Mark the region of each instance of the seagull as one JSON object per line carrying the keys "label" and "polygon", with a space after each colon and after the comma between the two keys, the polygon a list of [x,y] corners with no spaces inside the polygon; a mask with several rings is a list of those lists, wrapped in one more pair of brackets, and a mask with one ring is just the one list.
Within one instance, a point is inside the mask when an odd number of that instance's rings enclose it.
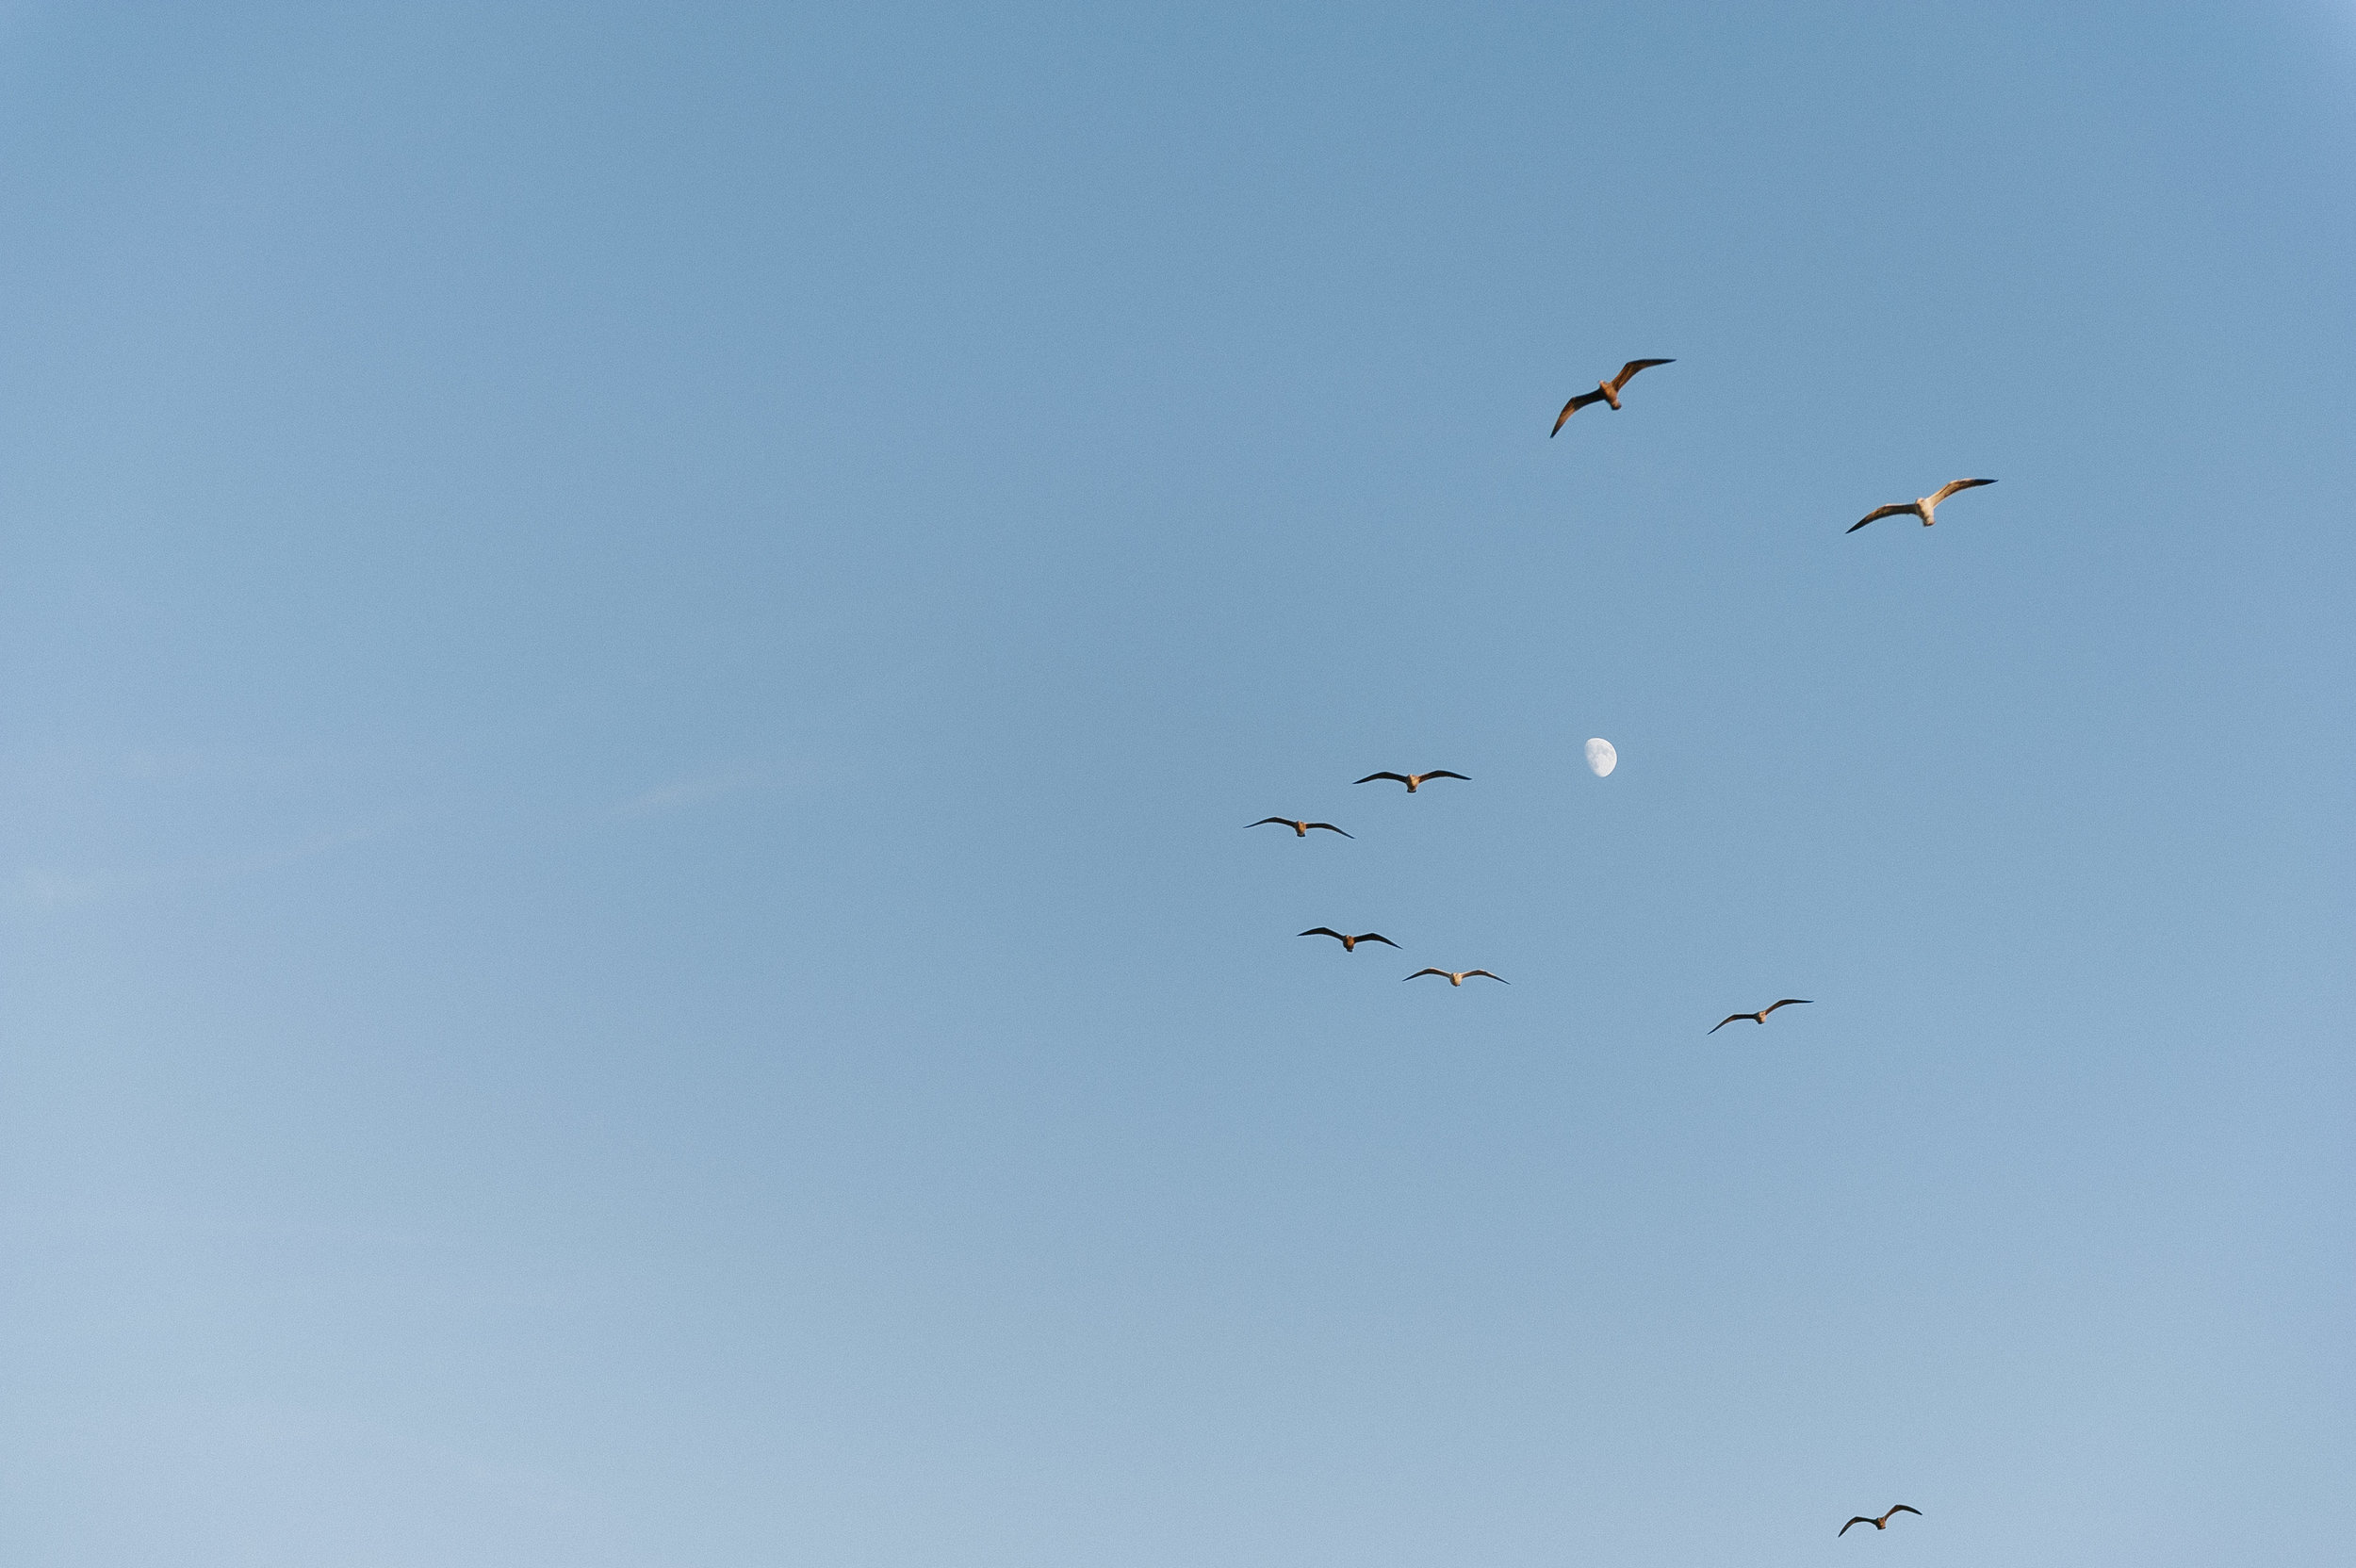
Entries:
{"label": "seagull", "polygon": [[1465,978],[1477,976],[1486,977],[1505,984],[1511,984],[1484,969],[1477,969],[1464,972],[1449,972],[1436,968],[1427,968],[1404,978],[1410,980],[1426,975],[1440,975],[1448,979],[1452,987],[1460,987]]}
{"label": "seagull", "polygon": [[1768,1014],[1785,1005],[1793,1004],[1811,1004],[1810,999],[1783,999],[1755,1013],[1739,1013],[1729,1016],[1706,1033],[1714,1033],[1727,1023],[1745,1019],[1763,1024]]}
{"label": "seagull", "polygon": [[1870,1523],[1878,1530],[1886,1529],[1890,1519],[1897,1513],[1904,1512],[1922,1517],[1920,1511],[1902,1504],[1893,1506],[1879,1518],[1861,1516],[1854,1517],[1844,1525],[1837,1535],[1845,1535],[1846,1529],[1859,1523]]}
{"label": "seagull", "polygon": [[1607,402],[1612,410],[1618,411],[1622,406],[1618,394],[1634,375],[1648,368],[1675,363],[1673,359],[1639,359],[1626,364],[1615,378],[1599,383],[1596,390],[1573,397],[1563,407],[1550,433],[1550,439],[1576,411],[1598,401]]}
{"label": "seagull", "polygon": [[1321,829],[1336,833],[1344,837],[1355,837],[1331,824],[1319,822],[1304,822],[1272,816],[1247,825],[1252,827],[1273,824],[1294,828],[1298,837],[1305,839],[1307,831],[1313,828]]}
{"label": "seagull", "polygon": [[1403,783],[1411,794],[1416,792],[1422,782],[1434,778],[1452,778],[1469,782],[1468,776],[1447,770],[1432,770],[1422,774],[1410,775],[1385,771],[1372,774],[1354,782],[1359,784],[1383,779],[1394,780]]}
{"label": "seagull", "polygon": [[1904,503],[1895,503],[1879,507],[1845,531],[1853,532],[1880,518],[1901,514],[1911,514],[1919,517],[1926,528],[1934,525],[1937,506],[1960,490],[1995,483],[1993,479],[1964,479],[1950,482],[1929,497]]}
{"label": "seagull", "polygon": [[1366,933],[1353,936],[1345,934],[1328,927],[1316,927],[1297,935],[1303,937],[1320,935],[1333,938],[1341,941],[1346,952],[1353,952],[1356,945],[1362,942],[1379,942],[1398,948],[1399,944],[1377,933]]}

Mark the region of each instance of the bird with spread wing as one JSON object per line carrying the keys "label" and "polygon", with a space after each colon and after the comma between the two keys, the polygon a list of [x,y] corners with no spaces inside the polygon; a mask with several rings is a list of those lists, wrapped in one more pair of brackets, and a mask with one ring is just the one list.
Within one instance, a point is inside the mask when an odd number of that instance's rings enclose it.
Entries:
{"label": "bird with spread wing", "polygon": [[1422,783],[1434,778],[1450,778],[1469,782],[1468,776],[1448,770],[1433,770],[1419,774],[1404,774],[1386,771],[1371,774],[1354,782],[1358,784],[1379,780],[1389,780],[1400,782],[1405,785],[1409,793],[1416,792]]}
{"label": "bird with spread wing", "polygon": [[1323,926],[1298,933],[1300,937],[1323,936],[1333,938],[1341,942],[1346,952],[1354,952],[1355,946],[1362,942],[1378,942],[1398,948],[1399,944],[1378,933],[1366,933],[1355,935],[1350,935]]}
{"label": "bird with spread wing", "polygon": [[1874,521],[1890,516],[1906,514],[1917,516],[1926,528],[1934,526],[1936,508],[1955,493],[1965,489],[1991,484],[1998,482],[1987,479],[1964,479],[1950,482],[1931,496],[1902,503],[1893,503],[1877,508],[1845,531],[1853,532]]}
{"label": "bird with spread wing", "polygon": [[1485,977],[1506,984],[1511,984],[1484,969],[1476,969],[1464,972],[1450,972],[1436,968],[1427,968],[1403,978],[1408,981],[1426,975],[1438,975],[1448,979],[1452,987],[1460,987],[1464,979],[1471,977]]}
{"label": "bird with spread wing", "polygon": [[1813,1004],[1808,999],[1783,999],[1755,1013],[1739,1013],[1730,1015],[1706,1033],[1713,1034],[1727,1023],[1741,1020],[1748,1020],[1763,1025],[1767,1015],[1783,1006],[1792,1004]]}
{"label": "bird with spread wing", "polygon": [[1278,825],[1291,827],[1300,838],[1305,838],[1310,829],[1320,829],[1334,833],[1344,837],[1355,837],[1329,823],[1300,821],[1272,816],[1246,825],[1250,827],[1270,825]]}
{"label": "bird with spread wing", "polygon": [[1635,375],[1645,368],[1675,363],[1673,359],[1637,359],[1627,363],[1615,377],[1600,383],[1595,390],[1575,396],[1563,407],[1550,433],[1550,439],[1575,413],[1598,401],[1605,402],[1614,411],[1622,409],[1619,393]]}
{"label": "bird with spread wing", "polygon": [[1852,1517],[1836,1535],[1845,1535],[1846,1529],[1859,1523],[1870,1523],[1878,1530],[1886,1529],[1891,1517],[1901,1512],[1922,1516],[1919,1511],[1904,1504],[1893,1506],[1880,1517],[1859,1516]]}

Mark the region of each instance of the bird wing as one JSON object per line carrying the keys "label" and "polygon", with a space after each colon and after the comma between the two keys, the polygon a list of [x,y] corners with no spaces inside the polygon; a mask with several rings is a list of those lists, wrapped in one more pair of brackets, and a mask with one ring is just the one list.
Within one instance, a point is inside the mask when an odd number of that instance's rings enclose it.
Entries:
{"label": "bird wing", "polygon": [[1771,1013],[1784,1005],[1792,1004],[1811,1004],[1808,999],[1781,999],[1761,1011],[1765,1013]]}
{"label": "bird wing", "polygon": [[1847,531],[1855,531],[1872,522],[1889,516],[1913,514],[1916,510],[1913,503],[1894,503],[1878,508],[1852,526]]}
{"label": "bird wing", "polygon": [[1435,968],[1428,967],[1403,978],[1407,980],[1427,975],[1437,975],[1448,978],[1448,972]]}
{"label": "bird wing", "polygon": [[1329,927],[1317,927],[1297,934],[1302,937],[1317,935],[1323,935],[1346,941],[1352,939],[1345,938],[1343,934]]}
{"label": "bird wing", "polygon": [[1858,1523],[1875,1523],[1868,1516],[1857,1516],[1847,1522],[1837,1534],[1837,1538],[1841,1535],[1845,1535],[1846,1529]]}
{"label": "bird wing", "polygon": [[1723,1020],[1710,1030],[1705,1033],[1714,1033],[1727,1024],[1741,1019],[1750,1018],[1755,1015],[1737,1013]]}
{"label": "bird wing", "polygon": [[1365,933],[1353,939],[1358,941],[1373,941],[1394,946],[1396,948],[1399,945],[1378,933]]}
{"label": "bird wing", "polygon": [[1890,1515],[1902,1511],[1920,1517],[1922,1516],[1919,1511],[1909,1506],[1903,1505],[1893,1505],[1890,1511]]}
{"label": "bird wing", "polygon": [[1385,771],[1371,774],[1354,782],[1360,784],[1366,782],[1383,779],[1394,780],[1405,784],[1411,782],[1406,775]]}
{"label": "bird wing", "polygon": [[1961,490],[1995,483],[1994,480],[1979,479],[1965,479],[1950,482],[1938,491],[1930,499],[1933,506],[1944,501],[1952,495]]}
{"label": "bird wing", "polygon": [[1331,824],[1319,822],[1311,822],[1306,825],[1308,828],[1332,831],[1345,837],[1355,837]]}
{"label": "bird wing", "polygon": [[1577,410],[1606,400],[1602,391],[1596,390],[1576,396],[1566,402],[1549,433],[1551,438]]}
{"label": "bird wing", "polygon": [[1620,373],[1608,384],[1614,394],[1618,393],[1635,374],[1647,368],[1674,363],[1672,359],[1641,359],[1625,364]]}
{"label": "bird wing", "polygon": [[1419,779],[1427,779],[1443,777],[1469,781],[1468,776],[1448,770],[1432,770],[1419,776]]}
{"label": "bird wing", "polygon": [[1272,824],[1289,826],[1295,825],[1290,820],[1272,816],[1246,825],[1251,826],[1264,825]]}
{"label": "bird wing", "polygon": [[1466,977],[1481,976],[1487,977],[1501,983],[1511,984],[1502,978],[1484,969],[1477,969],[1464,972]]}

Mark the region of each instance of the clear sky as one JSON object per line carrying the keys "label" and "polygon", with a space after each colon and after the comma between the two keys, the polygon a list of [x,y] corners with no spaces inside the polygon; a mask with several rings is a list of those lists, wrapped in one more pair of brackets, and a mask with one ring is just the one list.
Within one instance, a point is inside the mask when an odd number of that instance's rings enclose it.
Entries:
{"label": "clear sky", "polygon": [[[1156,1568],[2345,1563],[2356,1449],[2356,9],[2343,4],[1857,4],[1776,6],[12,5],[0,30],[0,1530],[9,1560],[57,1568]],[[1635,355],[1677,358],[1549,441],[1560,402]],[[1968,475],[1936,528],[1851,521]],[[1437,767],[1472,776],[1409,795],[1360,774]],[[1493,968],[1512,985],[1399,983],[1422,965]],[[1243,828],[1270,812],[1336,821],[1354,840]],[[1313,924],[1387,933],[1403,952],[1295,939]],[[1924,1517],[1834,1535],[1899,1500]],[[1782,995],[1814,1004],[1704,1033]]]}

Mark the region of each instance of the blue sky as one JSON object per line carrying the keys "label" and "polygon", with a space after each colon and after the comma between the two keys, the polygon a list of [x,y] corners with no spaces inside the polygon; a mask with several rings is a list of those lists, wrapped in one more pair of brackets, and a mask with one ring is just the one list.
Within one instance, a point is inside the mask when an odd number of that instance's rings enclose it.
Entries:
{"label": "blue sky", "polygon": [[[1069,1565],[2338,1562],[2339,1521],[2262,1504],[2332,1491],[2356,1463],[2351,658],[2350,414],[2356,411],[2356,12],[2282,4],[1395,8],[13,6],[0,15],[0,1526],[29,1560],[60,1565]],[[1561,400],[1637,354],[1677,359],[1546,440]],[[1936,529],[1855,517],[1972,474]],[[1242,829],[1270,812],[1337,821],[1354,841]],[[1511,987],[1399,982],[1423,964],[1496,969]],[[1390,934],[1400,954],[1293,938],[1316,923]],[[1815,1004],[1706,1036],[1719,1017],[1791,994]],[[1465,772],[1411,798],[1365,772]],[[1898,1500],[1925,1517],[1833,1537]]]}

